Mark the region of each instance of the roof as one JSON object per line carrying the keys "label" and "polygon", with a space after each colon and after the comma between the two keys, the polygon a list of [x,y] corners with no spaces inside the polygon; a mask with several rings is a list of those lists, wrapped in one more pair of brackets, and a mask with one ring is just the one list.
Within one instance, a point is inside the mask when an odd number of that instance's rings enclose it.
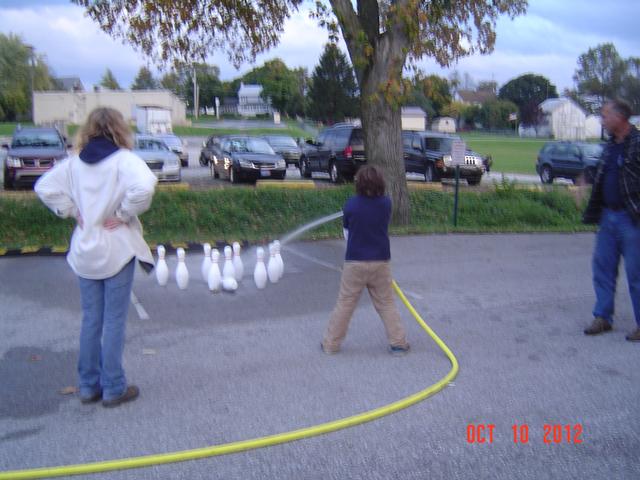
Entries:
{"label": "roof", "polygon": [[426,112],[420,107],[416,106],[408,106],[404,107],[401,107],[401,115],[406,116],[414,116],[423,118],[427,116]]}
{"label": "roof", "polygon": [[540,109],[545,112],[550,113],[567,104],[569,104],[582,111],[582,109],[576,102],[569,98],[564,97],[562,98],[550,98],[543,101],[539,106]]}
{"label": "roof", "polygon": [[241,83],[238,93],[238,96],[244,95],[245,96],[259,96],[264,88],[260,85],[246,84]]}
{"label": "roof", "polygon": [[486,101],[495,99],[496,97],[495,93],[491,91],[485,90],[478,91],[468,90],[458,90],[457,93],[463,103],[477,104],[481,104],[486,102]]}

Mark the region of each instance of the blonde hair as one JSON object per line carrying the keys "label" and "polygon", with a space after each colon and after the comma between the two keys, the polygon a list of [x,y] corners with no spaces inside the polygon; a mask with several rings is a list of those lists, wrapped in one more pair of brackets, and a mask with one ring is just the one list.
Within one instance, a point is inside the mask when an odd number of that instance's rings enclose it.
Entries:
{"label": "blonde hair", "polygon": [[86,146],[90,139],[97,137],[105,137],[121,148],[131,149],[133,145],[132,133],[122,114],[118,111],[109,107],[100,107],[93,110],[90,114],[86,122],[78,132],[76,142],[77,149],[80,150]]}

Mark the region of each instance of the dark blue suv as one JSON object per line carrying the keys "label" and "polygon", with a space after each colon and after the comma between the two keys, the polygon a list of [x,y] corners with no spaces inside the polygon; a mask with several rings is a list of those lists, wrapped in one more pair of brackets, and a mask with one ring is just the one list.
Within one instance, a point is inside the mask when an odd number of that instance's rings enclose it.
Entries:
{"label": "dark blue suv", "polygon": [[554,178],[566,178],[571,180],[576,184],[580,178],[588,183],[593,183],[596,168],[602,154],[603,148],[601,144],[583,142],[563,141],[547,142],[540,151],[537,158],[536,169],[543,183],[551,184]]}

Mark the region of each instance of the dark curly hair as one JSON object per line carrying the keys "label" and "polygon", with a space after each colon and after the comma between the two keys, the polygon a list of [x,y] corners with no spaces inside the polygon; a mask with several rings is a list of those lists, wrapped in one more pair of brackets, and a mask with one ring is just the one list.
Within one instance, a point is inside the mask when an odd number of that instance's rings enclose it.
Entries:
{"label": "dark curly hair", "polygon": [[365,165],[358,170],[355,177],[355,186],[357,194],[362,196],[373,197],[381,196],[385,194],[386,186],[384,176],[380,168],[372,165]]}

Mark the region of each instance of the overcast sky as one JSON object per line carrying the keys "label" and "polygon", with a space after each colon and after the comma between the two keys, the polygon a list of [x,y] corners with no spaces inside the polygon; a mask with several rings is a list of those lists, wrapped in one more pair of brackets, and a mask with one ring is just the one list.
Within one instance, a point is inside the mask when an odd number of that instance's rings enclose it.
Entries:
{"label": "overcast sky", "polygon": [[[592,47],[607,42],[613,43],[622,57],[640,56],[640,0],[530,0],[527,14],[512,21],[505,17],[498,20],[496,45],[493,54],[463,58],[453,67],[462,75],[467,71],[475,81],[494,80],[500,85],[524,73],[542,74],[555,84],[559,92],[574,85],[572,78],[577,65],[577,57]],[[66,0],[0,0],[0,32],[17,34],[27,43],[33,45],[39,54],[43,54],[57,76],[79,76],[87,89],[99,82],[106,68],[110,68],[122,87],[129,87],[140,67],[149,63],[132,48],[112,39],[98,28],[94,22],[84,16],[84,10]],[[237,71],[222,53],[215,54],[208,61],[220,67],[222,80],[229,80],[238,77],[266,60],[279,57],[291,68],[303,66],[308,68],[311,75],[327,40],[327,34],[310,19],[306,10],[301,10],[287,22],[285,32],[278,47],[260,56],[254,65],[245,63]],[[452,69],[444,70],[431,60],[424,60],[420,65],[425,72],[448,76]]]}

